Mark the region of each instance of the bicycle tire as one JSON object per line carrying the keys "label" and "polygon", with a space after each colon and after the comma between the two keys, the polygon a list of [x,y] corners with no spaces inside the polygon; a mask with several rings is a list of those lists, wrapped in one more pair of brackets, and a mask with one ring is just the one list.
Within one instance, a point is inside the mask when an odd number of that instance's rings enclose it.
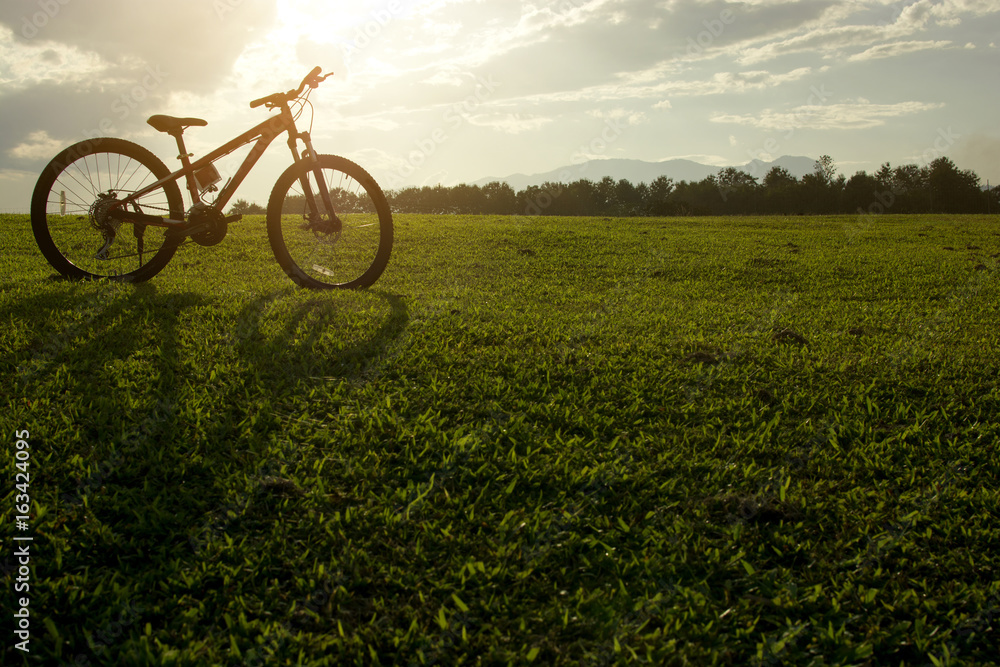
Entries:
{"label": "bicycle tire", "polygon": [[[147,149],[126,140],[114,138],[98,138],[77,143],[60,152],[43,170],[34,189],[31,206],[31,223],[36,242],[47,261],[60,273],[69,278],[92,279],[102,278],[125,282],[143,282],[163,269],[173,256],[181,239],[169,236],[164,228],[117,221],[103,214],[112,202],[170,174],[163,162]],[[170,181],[137,201],[139,212],[176,219],[183,219],[183,199],[176,181]]]}
{"label": "bicycle tire", "polygon": [[[332,155],[318,155],[316,163],[300,162],[287,168],[276,181],[269,199],[267,213],[268,236],[275,257],[286,274],[299,286],[314,289],[353,289],[371,286],[381,275],[389,262],[393,243],[393,220],[387,200],[375,180],[361,167],[348,159]],[[320,221],[309,220],[301,179],[308,177],[313,193],[318,172],[325,179],[336,209],[333,216],[322,215]]]}

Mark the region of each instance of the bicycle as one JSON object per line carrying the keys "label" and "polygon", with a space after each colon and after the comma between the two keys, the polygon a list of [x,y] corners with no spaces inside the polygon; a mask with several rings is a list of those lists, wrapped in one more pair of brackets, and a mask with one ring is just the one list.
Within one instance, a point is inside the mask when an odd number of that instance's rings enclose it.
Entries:
{"label": "bicycle", "polygon": [[[285,273],[299,286],[311,288],[357,288],[371,286],[380,276],[388,263],[393,241],[392,213],[381,189],[368,172],[344,157],[314,153],[310,132],[299,132],[295,124],[307,105],[313,109],[308,95],[333,73],[321,76],[322,67],[315,67],[296,89],[251,101],[250,108],[266,107],[280,112],[192,163],[183,140],[184,129],[208,125],[204,119],[153,115],[147,124],[175,138],[182,168],[172,172],[152,152],[132,142],[116,138],[99,138],[78,142],[59,153],[42,171],[32,196],[31,215],[33,234],[43,255],[58,272],[69,278],[102,278],[130,282],[147,281],[164,268],[182,244],[216,245],[225,238],[229,224],[241,220],[241,215],[226,216],[223,209],[272,141],[286,131],[294,162],[279,176],[270,194],[265,218],[271,249]],[[221,176],[214,162],[255,141],[239,168],[220,190]],[[185,213],[179,182],[183,180],[192,203]]]}

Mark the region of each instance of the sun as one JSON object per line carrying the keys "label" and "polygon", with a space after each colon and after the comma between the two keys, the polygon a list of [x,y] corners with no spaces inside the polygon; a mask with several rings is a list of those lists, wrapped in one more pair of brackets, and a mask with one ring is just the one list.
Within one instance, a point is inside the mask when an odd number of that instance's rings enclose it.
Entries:
{"label": "sun", "polygon": [[[276,32],[281,36],[295,41],[308,40],[315,43],[344,45],[350,43],[359,28],[363,29],[365,23],[371,13],[379,11],[373,3],[349,3],[344,2],[333,4],[319,0],[278,0],[278,19],[279,25]],[[374,5],[366,8],[366,4]]]}

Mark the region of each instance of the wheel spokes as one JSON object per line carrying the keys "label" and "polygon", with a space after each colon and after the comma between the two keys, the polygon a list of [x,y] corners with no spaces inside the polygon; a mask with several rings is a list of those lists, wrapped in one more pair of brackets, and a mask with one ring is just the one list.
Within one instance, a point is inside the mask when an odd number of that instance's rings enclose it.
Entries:
{"label": "wheel spokes", "polygon": [[[135,225],[132,234],[122,234],[120,228],[124,221],[114,219],[110,213],[121,201],[158,179],[148,167],[134,157],[110,153],[83,156],[69,165],[55,178],[47,200],[47,224],[52,241],[61,254],[72,264],[93,275],[121,275],[136,271],[164,244],[164,233],[148,234],[143,224],[141,232]],[[140,214],[144,208],[159,213],[170,210],[164,190],[156,190],[133,202],[131,208]],[[88,236],[93,239],[89,245],[85,240]]]}
{"label": "wheel spokes", "polygon": [[[360,286],[371,284],[384,267],[390,242],[384,245],[385,257],[379,256],[383,249],[382,237],[387,221],[391,232],[391,220],[382,194],[376,185],[368,185],[336,165],[342,164],[349,169],[364,172],[348,161],[325,155],[322,165],[292,178],[289,172],[286,190],[280,203],[282,220],[268,223],[280,226],[281,250],[289,256],[290,266],[283,265],[288,275],[301,284],[312,287]],[[323,202],[323,190],[329,195],[328,205]],[[310,195],[315,204],[315,210],[309,205]],[[388,219],[383,222],[380,207]]]}

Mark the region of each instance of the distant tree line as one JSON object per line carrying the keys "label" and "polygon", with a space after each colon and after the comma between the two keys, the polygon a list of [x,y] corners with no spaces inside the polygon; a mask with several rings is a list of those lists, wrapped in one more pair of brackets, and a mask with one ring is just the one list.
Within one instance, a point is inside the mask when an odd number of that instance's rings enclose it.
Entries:
{"label": "distant tree line", "polygon": [[[409,187],[385,192],[393,211],[408,213],[439,213],[521,215],[612,216],[783,215],[915,213],[1000,213],[1000,187],[983,188],[979,176],[970,170],[959,170],[949,158],[941,157],[922,167],[911,163],[894,168],[887,162],[872,174],[860,170],[848,179],[837,173],[833,159],[825,155],[816,161],[814,171],[798,179],[782,167],[773,167],[760,178],[731,166],[698,182],[678,181],[662,176],[649,183],[635,183],[606,177],[598,181],[583,179],[568,183],[548,182],[516,191],[506,183],[492,182],[482,186],[472,185]],[[264,212],[259,206],[240,201],[233,206],[233,213]]]}

